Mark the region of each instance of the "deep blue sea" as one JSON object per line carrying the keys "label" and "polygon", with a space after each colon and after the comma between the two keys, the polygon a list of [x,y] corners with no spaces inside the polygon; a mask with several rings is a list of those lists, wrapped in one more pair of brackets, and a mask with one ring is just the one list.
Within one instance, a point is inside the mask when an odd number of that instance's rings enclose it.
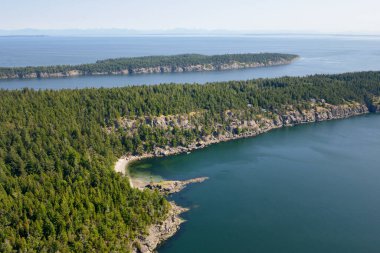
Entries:
{"label": "deep blue sea", "polygon": [[80,77],[53,79],[7,80],[0,81],[0,88],[11,89],[17,89],[27,87],[38,89],[51,89],[97,87],[109,87],[147,84],[170,83],[202,83],[218,81],[241,80],[270,77],[288,76],[300,76],[325,73],[339,73],[353,71],[380,70],[380,37],[372,36],[307,36],[262,35],[258,36],[220,37],[190,37],[184,36],[170,37],[166,36],[120,37],[0,37],[0,66],[26,66],[91,63],[101,59],[153,55],[169,55],[187,53],[213,54],[273,52],[299,54],[302,58],[290,65],[265,68],[225,71],[221,72],[185,73],[174,73],[122,76]]}

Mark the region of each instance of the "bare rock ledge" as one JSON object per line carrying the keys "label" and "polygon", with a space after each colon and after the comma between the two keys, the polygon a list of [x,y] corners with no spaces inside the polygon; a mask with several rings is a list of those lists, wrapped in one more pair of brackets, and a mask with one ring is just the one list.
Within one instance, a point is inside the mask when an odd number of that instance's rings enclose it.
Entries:
{"label": "bare rock ledge", "polygon": [[195,183],[201,183],[208,179],[208,177],[199,177],[201,178],[197,178],[184,181],[164,181],[156,183],[149,183],[144,187],[153,190],[157,190],[161,193],[165,195],[167,195],[179,192],[184,189],[187,185]]}
{"label": "bare rock ledge", "polygon": [[148,230],[147,235],[142,235],[138,237],[133,246],[132,253],[153,253],[159,244],[160,245],[164,241],[171,237],[180,229],[180,225],[185,221],[179,216],[184,212],[188,211],[189,209],[178,206],[174,202],[170,202],[171,207],[166,219],[160,223],[151,225]]}
{"label": "bare rock ledge", "polygon": [[[189,210],[188,208],[181,207],[177,205],[173,202],[169,202],[170,204],[170,209],[166,219],[160,223],[154,224],[150,226],[146,235],[142,235],[138,237],[133,246],[132,252],[137,253],[152,253],[161,243],[165,241],[171,237],[180,229],[180,225],[185,221],[179,215]],[[144,186],[141,190],[145,189],[158,190],[162,194],[167,195],[171,194],[176,193],[182,190],[188,185],[194,183],[199,183],[203,182],[209,178],[205,177],[202,177],[183,181],[164,181],[156,183],[149,183]]]}

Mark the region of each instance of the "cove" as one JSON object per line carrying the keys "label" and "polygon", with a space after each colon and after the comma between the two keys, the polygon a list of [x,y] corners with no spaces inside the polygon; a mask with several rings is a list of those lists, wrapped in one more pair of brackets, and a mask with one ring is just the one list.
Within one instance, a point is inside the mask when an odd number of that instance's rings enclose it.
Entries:
{"label": "cove", "polygon": [[182,216],[188,221],[181,226],[181,231],[157,250],[161,253],[180,252],[377,252],[380,247],[380,184],[380,115],[367,115],[348,119],[316,123],[293,127],[278,129],[254,138],[244,139],[218,144],[192,153],[170,157],[149,159],[133,163],[129,168],[132,176],[159,177],[166,179],[186,179],[207,176],[209,180],[201,184],[191,186],[171,198],[178,204],[192,209]]}

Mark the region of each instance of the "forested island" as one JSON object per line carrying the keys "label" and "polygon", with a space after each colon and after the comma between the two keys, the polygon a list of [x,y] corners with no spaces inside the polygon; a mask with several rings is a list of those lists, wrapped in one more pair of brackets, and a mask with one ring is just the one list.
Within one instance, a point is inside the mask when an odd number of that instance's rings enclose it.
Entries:
{"label": "forested island", "polygon": [[91,64],[28,67],[0,67],[0,79],[35,78],[69,77],[73,76],[96,75],[120,75],[143,74],[158,73],[181,72],[190,72],[217,71],[235,69],[263,67],[288,64],[295,60],[299,56],[291,54],[267,53],[261,53],[257,54],[234,54],[214,55],[210,56],[197,54],[186,54],[170,56],[150,56],[101,60]]}
{"label": "forested island", "polygon": [[128,178],[114,171],[115,162],[122,156],[161,156],[179,153],[206,146],[212,143],[257,135],[275,128],[312,122],[342,118],[380,111],[380,72],[362,72],[336,75],[322,75],[214,83],[204,85],[192,84],[168,84],[105,89],[51,90],[32,90],[28,89],[9,91],[0,89],[0,252],[126,252],[137,251],[143,246],[138,243],[147,233],[150,226],[165,220],[172,209],[165,197],[156,190],[139,190],[131,187]]}

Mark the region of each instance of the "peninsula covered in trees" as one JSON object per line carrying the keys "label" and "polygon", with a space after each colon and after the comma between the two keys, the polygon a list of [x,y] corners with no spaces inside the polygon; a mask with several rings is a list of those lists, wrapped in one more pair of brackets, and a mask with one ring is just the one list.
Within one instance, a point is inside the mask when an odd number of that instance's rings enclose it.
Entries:
{"label": "peninsula covered in trees", "polygon": [[124,155],[141,155],[146,154],[161,155],[174,149],[181,151],[188,147],[199,147],[208,141],[219,141],[256,135],[277,127],[353,116],[380,110],[380,72],[362,72],[337,75],[322,75],[214,83],[203,85],[193,84],[189,85],[169,84],[106,89],[50,90],[35,91],[28,89],[9,91],[0,89],[0,252],[130,252],[135,246],[136,238],[144,234],[148,226],[164,219],[171,208],[166,199],[156,191],[132,189],[127,178],[113,171],[113,167],[118,158]]}
{"label": "peninsula covered in trees", "polygon": [[104,60],[100,60],[95,63],[89,64],[28,67],[0,67],[0,79],[33,78],[66,77],[72,76],[95,75],[118,75],[141,74],[156,73],[179,72],[192,72],[211,71],[235,69],[262,67],[289,64],[299,56],[291,54],[267,53],[260,53],[258,54],[235,54],[215,55],[211,56],[196,54],[186,54],[170,56],[150,56],[127,58],[121,58]]}

